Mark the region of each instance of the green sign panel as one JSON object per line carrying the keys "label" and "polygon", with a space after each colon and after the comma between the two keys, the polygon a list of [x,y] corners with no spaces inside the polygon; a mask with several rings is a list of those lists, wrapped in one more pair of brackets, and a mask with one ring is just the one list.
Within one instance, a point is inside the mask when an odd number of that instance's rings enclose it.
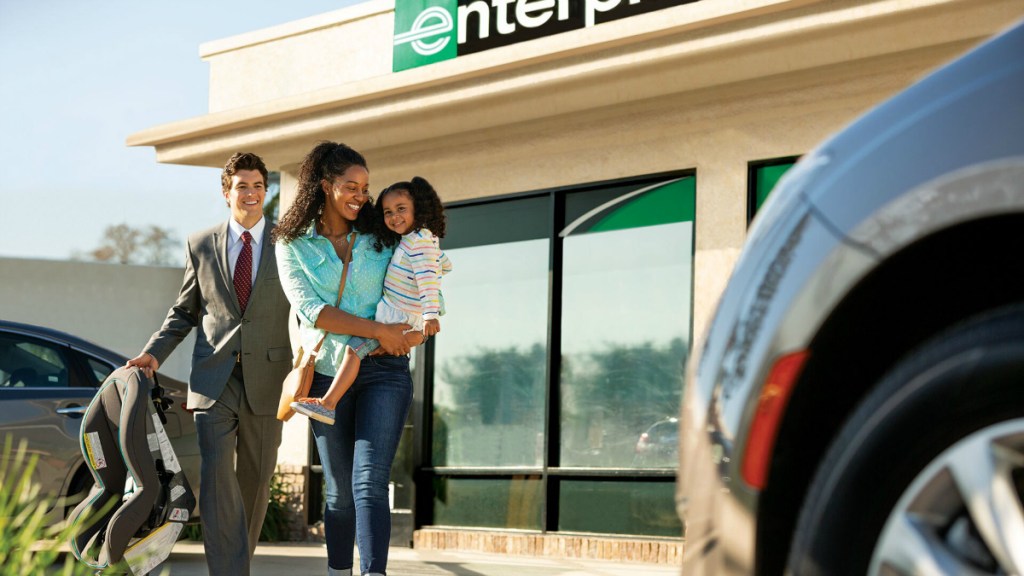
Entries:
{"label": "green sign panel", "polygon": [[395,0],[395,15],[393,71],[399,71],[461,56],[578,29],[590,27],[614,20],[694,2],[700,0]]}
{"label": "green sign panel", "polygon": [[453,58],[457,56],[456,26],[457,0],[396,0],[393,60],[393,71],[399,71]]}

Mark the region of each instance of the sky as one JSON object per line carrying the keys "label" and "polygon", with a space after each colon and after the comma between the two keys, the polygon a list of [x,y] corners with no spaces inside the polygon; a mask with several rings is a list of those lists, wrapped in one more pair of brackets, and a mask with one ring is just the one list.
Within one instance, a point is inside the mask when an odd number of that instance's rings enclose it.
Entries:
{"label": "sky", "polygon": [[[128,135],[154,126],[204,115],[208,110],[208,64],[199,58],[200,44],[343,8],[362,0],[0,0],[0,158],[5,170],[0,185],[0,257],[67,259],[99,247],[105,227],[123,223],[142,229],[155,225],[170,230],[178,238],[184,262],[184,239],[190,233],[213,225],[229,216],[220,191],[220,169],[157,163],[153,147],[126,147]],[[289,81],[285,78],[265,78],[267,82]]]}

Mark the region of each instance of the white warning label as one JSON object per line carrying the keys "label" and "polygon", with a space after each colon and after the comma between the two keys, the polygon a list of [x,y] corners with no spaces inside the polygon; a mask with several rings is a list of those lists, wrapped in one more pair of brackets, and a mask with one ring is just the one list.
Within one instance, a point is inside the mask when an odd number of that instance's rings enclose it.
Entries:
{"label": "white warning label", "polygon": [[186,493],[185,488],[179,485],[172,488],[170,493],[171,501],[175,501]]}
{"label": "white warning label", "polygon": [[169,520],[183,522],[187,521],[189,517],[189,513],[186,509],[180,508],[174,508],[169,515]]}
{"label": "white warning label", "polygon": [[97,432],[88,432],[84,438],[84,442],[87,454],[91,464],[94,469],[102,469],[107,466],[104,455],[99,435]]}
{"label": "white warning label", "polygon": [[158,415],[154,413],[152,416],[156,433],[158,439],[159,449],[164,462],[165,469],[173,473],[179,472],[181,468],[162,423],[161,423]]}
{"label": "white warning label", "polygon": [[153,531],[149,535],[128,547],[123,556],[128,564],[132,574],[139,575],[146,574],[151,571],[168,557],[184,525],[180,523],[167,523]]}

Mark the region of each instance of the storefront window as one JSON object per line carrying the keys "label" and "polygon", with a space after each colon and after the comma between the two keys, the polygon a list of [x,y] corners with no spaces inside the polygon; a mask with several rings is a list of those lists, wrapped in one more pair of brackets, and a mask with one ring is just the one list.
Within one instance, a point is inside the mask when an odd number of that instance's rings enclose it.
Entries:
{"label": "storefront window", "polygon": [[543,486],[539,476],[520,476],[511,478],[468,479],[458,478],[439,478],[435,485],[435,525],[539,530],[542,526],[541,521]]}
{"label": "storefront window", "polygon": [[[441,243],[453,263],[454,271],[442,280],[446,309],[434,350],[433,445],[432,463],[436,466],[540,466],[543,459],[543,433],[545,401],[549,241],[547,231],[548,198],[456,209],[449,213],[452,242]],[[458,247],[474,240],[491,242],[483,245]]]}
{"label": "storefront window", "polygon": [[610,481],[566,480],[561,483],[559,511],[559,531],[677,537],[681,532],[681,525],[673,506],[665,506],[673,501],[674,482],[632,482]]}
{"label": "storefront window", "polygon": [[[674,467],[677,462],[677,436],[661,436],[662,445],[651,447],[643,445],[641,438],[650,427],[678,413],[689,340],[693,238],[694,180],[690,177],[619,193],[610,201],[603,194],[579,193],[567,198],[567,224],[565,228],[562,307],[561,428],[561,467]],[[661,458],[649,458],[641,450],[654,448],[663,454]]]}
{"label": "storefront window", "polygon": [[[690,345],[695,194],[693,175],[677,175],[535,193],[527,196],[448,207],[449,235],[441,243],[454,265],[442,282],[446,313],[441,319],[441,333],[435,338],[424,400],[427,436],[420,442],[425,481],[417,481],[418,523],[433,525],[678,536],[682,529],[673,512],[674,471],[678,461],[678,416],[685,365]],[[605,506],[605,498],[616,499],[615,506]]]}
{"label": "storefront window", "polygon": [[748,199],[747,222],[749,224],[783,175],[795,164],[799,157],[787,157],[770,160],[751,162],[748,169]]}

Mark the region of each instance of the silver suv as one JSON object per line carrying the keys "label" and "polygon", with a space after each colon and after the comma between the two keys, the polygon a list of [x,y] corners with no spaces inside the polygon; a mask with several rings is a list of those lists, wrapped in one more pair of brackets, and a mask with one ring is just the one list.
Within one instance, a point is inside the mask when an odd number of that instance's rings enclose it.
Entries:
{"label": "silver suv", "polygon": [[689,364],[681,426],[679,504],[687,535],[683,574],[1024,574],[1024,165],[1024,25],[1018,24],[884,103],[801,159],[783,180],[759,214],[703,342]]}

